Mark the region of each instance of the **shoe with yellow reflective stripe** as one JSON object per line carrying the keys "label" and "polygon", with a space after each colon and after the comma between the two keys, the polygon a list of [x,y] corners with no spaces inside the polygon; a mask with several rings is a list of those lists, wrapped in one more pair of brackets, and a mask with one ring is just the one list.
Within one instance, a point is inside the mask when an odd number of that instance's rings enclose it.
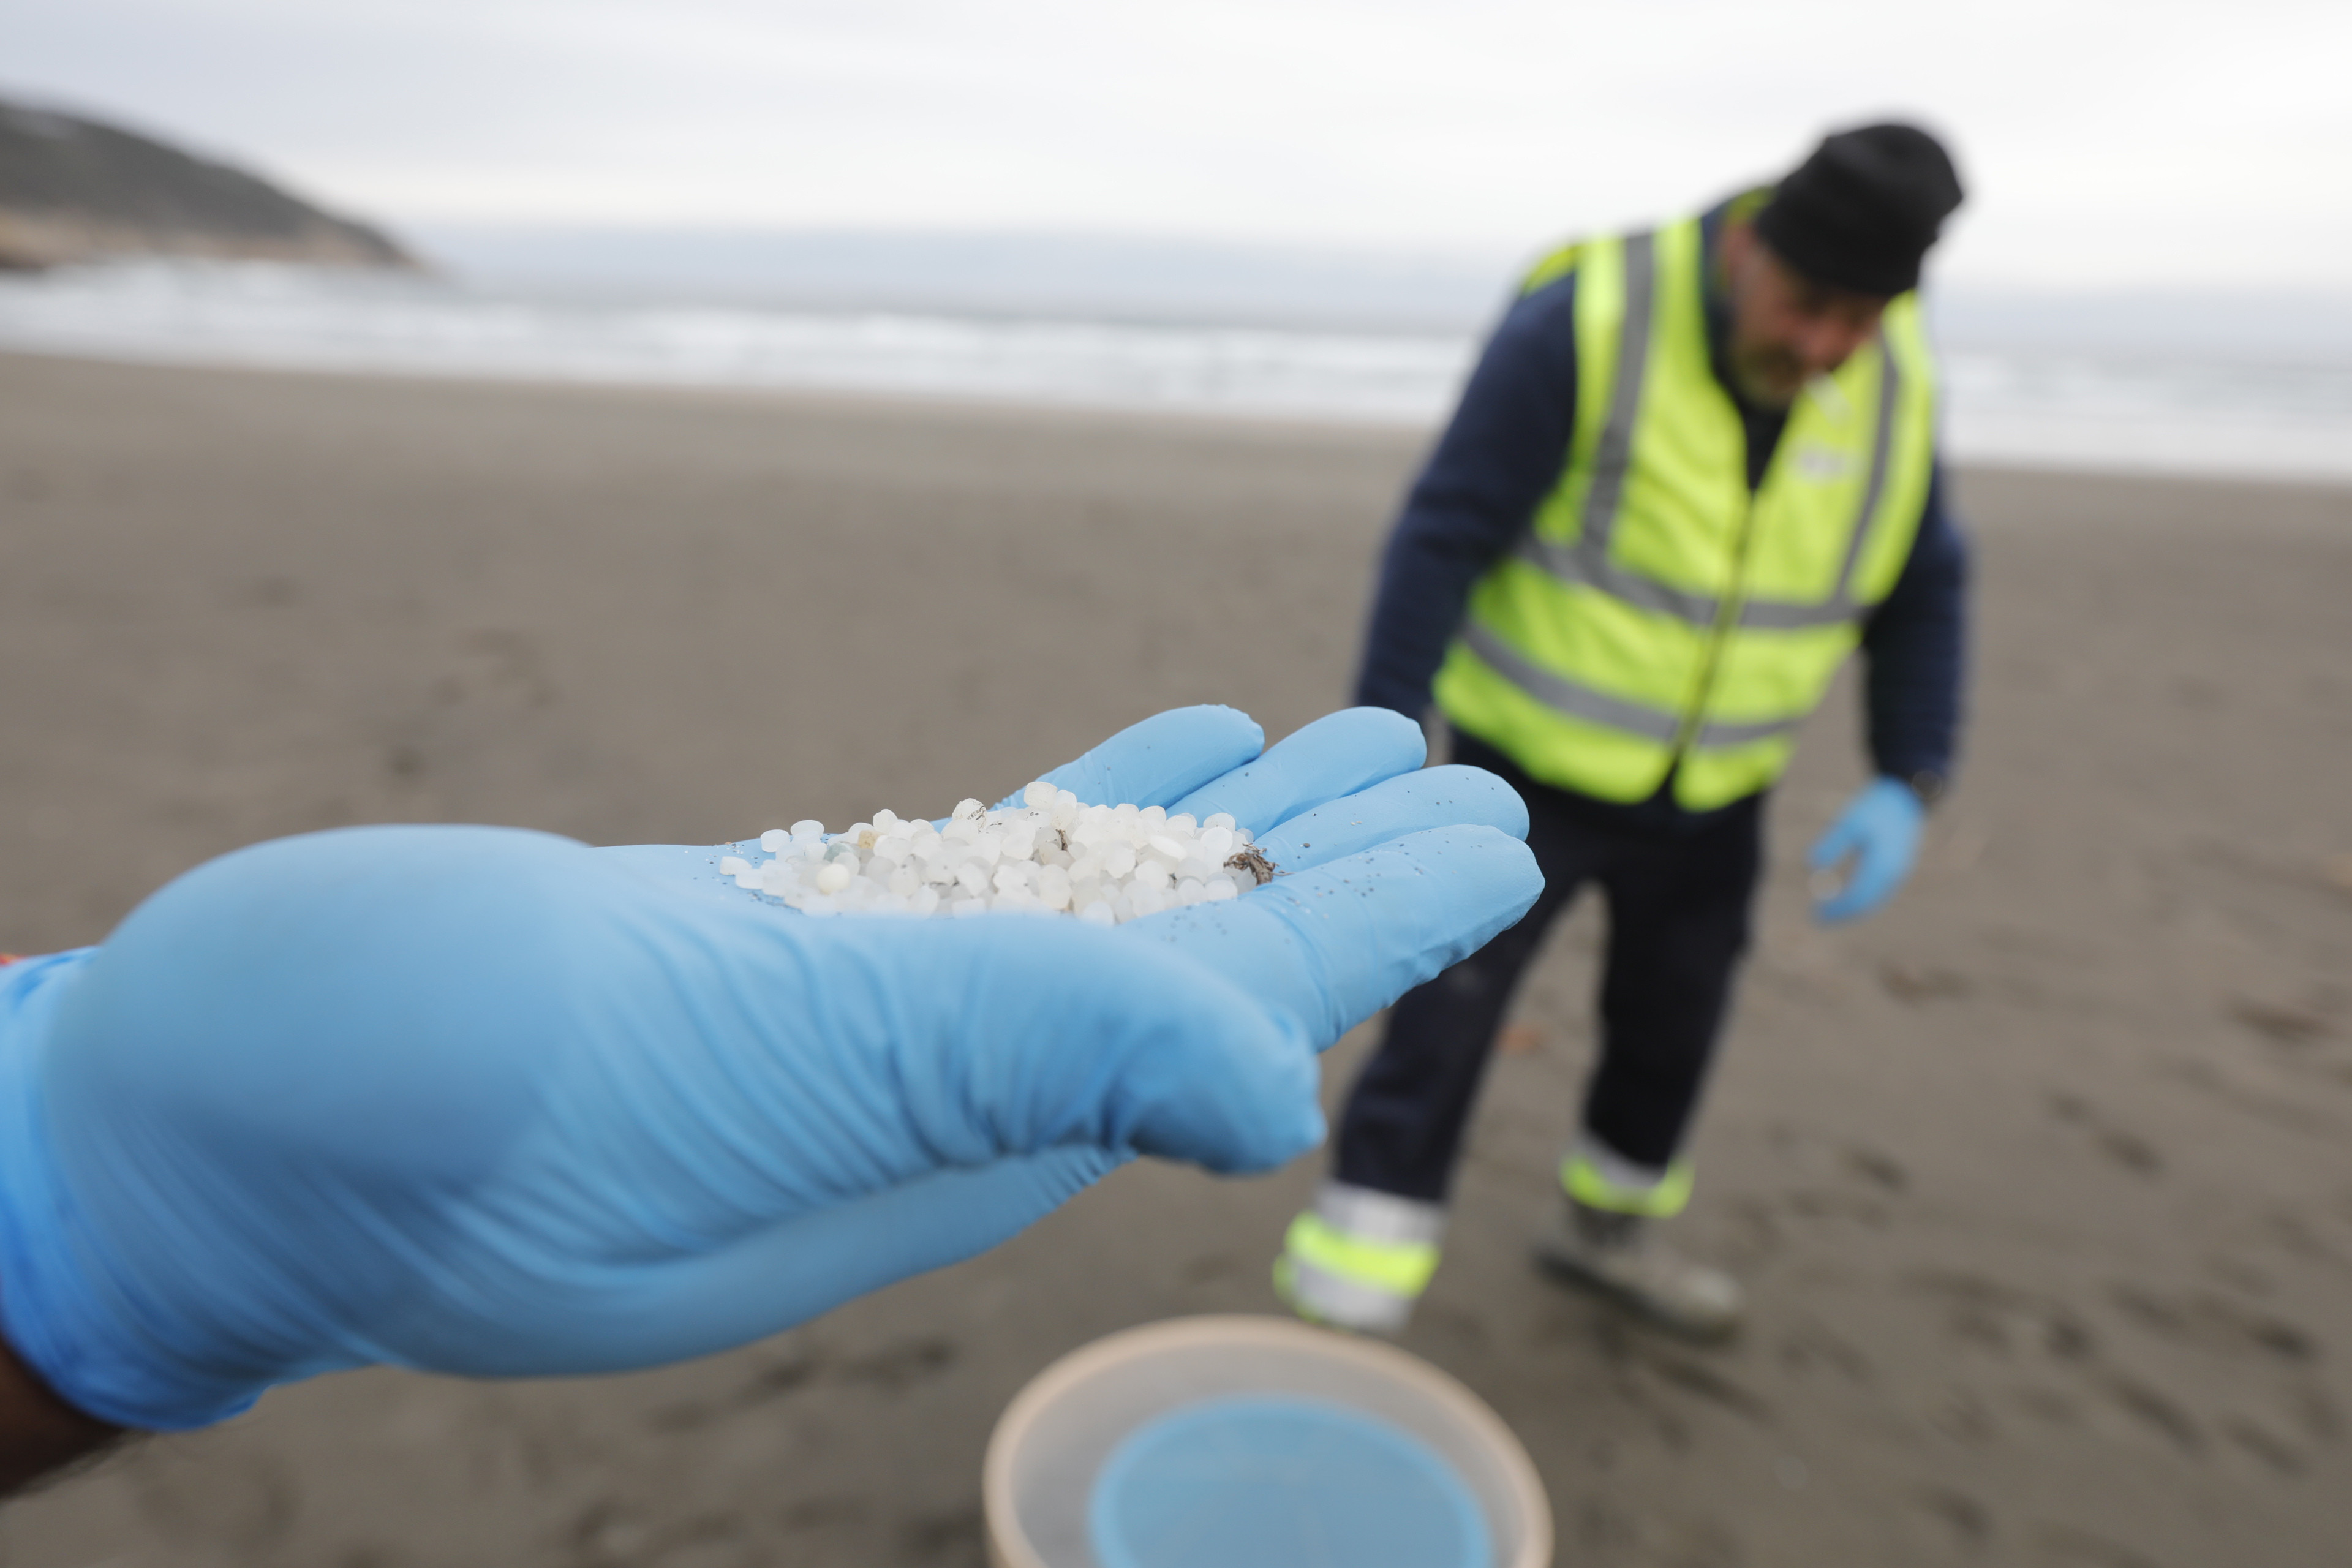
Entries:
{"label": "shoe with yellow reflective stripe", "polygon": [[1744,1307],[1743,1292],[1730,1275],[1685,1257],[1657,1238],[1656,1222],[1680,1212],[1692,1194],[1692,1170],[1685,1162],[1661,1172],[1632,1164],[1585,1133],[1563,1162],[1559,1175],[1566,1200],[1553,1229],[1536,1246],[1537,1261],[1556,1278],[1601,1294],[1662,1327],[1700,1340],[1720,1339],[1737,1330]]}
{"label": "shoe with yellow reflective stripe", "polygon": [[1362,1332],[1391,1334],[1402,1331],[1437,1265],[1445,1213],[1441,1205],[1328,1180],[1319,1189],[1313,1208],[1295,1218],[1286,1234],[1285,1250],[1274,1266],[1274,1284],[1280,1298],[1299,1316],[1328,1326]]}
{"label": "shoe with yellow reflective stripe", "polygon": [[1538,1242],[1538,1262],[1552,1276],[1606,1297],[1654,1323],[1694,1339],[1716,1341],[1738,1329],[1744,1308],[1743,1291],[1730,1275],[1685,1257],[1658,1239],[1654,1220],[1587,1209],[1570,1201],[1552,1231]]}
{"label": "shoe with yellow reflective stripe", "polygon": [[1662,1170],[1642,1166],[1622,1157],[1589,1132],[1580,1134],[1562,1161],[1559,1173],[1561,1188],[1571,1201],[1601,1212],[1658,1219],[1673,1218],[1687,1205],[1695,1186],[1695,1173],[1689,1161],[1677,1161]]}

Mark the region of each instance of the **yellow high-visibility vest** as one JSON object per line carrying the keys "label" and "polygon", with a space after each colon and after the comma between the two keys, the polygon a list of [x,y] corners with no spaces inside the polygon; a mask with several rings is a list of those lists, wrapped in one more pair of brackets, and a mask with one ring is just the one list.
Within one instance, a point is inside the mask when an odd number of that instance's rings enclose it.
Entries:
{"label": "yellow high-visibility vest", "polygon": [[1712,368],[1704,314],[1701,229],[1694,217],[1655,230],[1570,247],[1535,268],[1529,289],[1575,271],[1576,421],[1563,473],[1517,549],[1478,581],[1433,692],[1452,722],[1506,752],[1534,779],[1617,803],[1646,800],[1673,774],[1675,799],[1693,811],[1719,806],[1769,786],[1788,766],[1795,733],[1859,638],[1862,619],[1890,593],[1912,549],[1933,467],[1936,377],[1915,294],[1890,301],[1877,334],[1834,374],[1816,380],[1798,397],[1760,486],[1749,492],[1742,419]]}

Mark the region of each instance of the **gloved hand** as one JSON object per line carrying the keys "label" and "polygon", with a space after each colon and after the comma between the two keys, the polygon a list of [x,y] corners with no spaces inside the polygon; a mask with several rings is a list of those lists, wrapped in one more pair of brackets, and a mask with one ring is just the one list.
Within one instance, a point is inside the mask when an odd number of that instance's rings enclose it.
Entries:
{"label": "gloved hand", "polygon": [[535,832],[466,827],[357,828],[261,845],[203,866],[151,898],[100,948],[0,970],[0,1332],[68,1403],[112,1422],[156,1429],[201,1426],[238,1411],[271,1384],[373,1362],[478,1375],[573,1374],[646,1366],[734,1346],[1003,1240],[1138,1152],[1243,1173],[1283,1163],[1321,1138],[1314,1054],[1369,1014],[1516,922],[1539,891],[1518,798],[1490,775],[1467,768],[1423,770],[1419,730],[1383,710],[1333,714],[1262,755],[1258,727],[1228,709],[1185,709],[1146,721],[1047,777],[1087,799],[1233,813],[1287,875],[1244,896],[1101,930],[1070,919],[811,919],[736,889],[716,870],[724,847],[595,849]]}
{"label": "gloved hand", "polygon": [[1897,779],[1881,776],[1860,791],[1811,849],[1810,860],[1818,890],[1823,882],[1835,883],[1837,868],[1851,858],[1852,868],[1833,893],[1815,892],[1814,915],[1822,923],[1842,923],[1872,913],[1898,889],[1913,869],[1926,810],[1911,789]]}

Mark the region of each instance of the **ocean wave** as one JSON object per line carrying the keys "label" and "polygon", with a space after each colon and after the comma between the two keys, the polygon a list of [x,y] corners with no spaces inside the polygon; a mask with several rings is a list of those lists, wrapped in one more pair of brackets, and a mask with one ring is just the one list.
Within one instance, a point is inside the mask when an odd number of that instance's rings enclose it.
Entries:
{"label": "ocean wave", "polygon": [[[790,389],[1012,400],[1069,406],[1432,426],[1447,413],[1477,353],[1472,334],[1129,322],[891,310],[819,310],[741,302],[567,297],[431,278],[261,265],[162,262],[116,265],[0,279],[0,347],[118,359],[444,376]],[[1994,349],[1958,345],[1948,355],[1947,444],[1960,459],[2275,477],[2352,478],[2352,365],[2073,353],[2008,344]]]}

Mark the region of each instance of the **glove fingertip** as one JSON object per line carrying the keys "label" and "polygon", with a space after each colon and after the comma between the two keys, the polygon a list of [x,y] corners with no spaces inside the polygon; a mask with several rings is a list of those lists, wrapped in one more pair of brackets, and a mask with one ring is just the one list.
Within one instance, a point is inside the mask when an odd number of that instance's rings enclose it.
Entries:
{"label": "glove fingertip", "polygon": [[1474,804],[1466,805],[1463,821],[1482,823],[1524,842],[1530,831],[1531,818],[1524,798],[1507,782],[1487,770],[1467,764],[1449,763],[1427,770],[1426,776],[1434,781],[1442,778],[1455,785]]}
{"label": "glove fingertip", "polygon": [[1045,781],[1076,794],[1088,804],[1165,804],[1258,757],[1265,747],[1264,728],[1244,711],[1223,705],[1202,704],[1160,711],[1123,730],[1078,758],[1043,775]]}
{"label": "glove fingertip", "polygon": [[1254,717],[1244,710],[1223,704],[1198,704],[1199,710],[1217,716],[1219,720],[1234,725],[1237,733],[1245,732],[1251,742],[1262,751],[1265,742],[1265,731],[1263,727]]}
{"label": "glove fingertip", "polygon": [[1546,880],[1534,851],[1525,843],[1525,835],[1513,835],[1501,828],[1474,826],[1461,830],[1475,844],[1482,835],[1503,840],[1497,847],[1504,858],[1507,868],[1506,874],[1519,882],[1515,895],[1521,900],[1518,912],[1522,917],[1542,895]]}
{"label": "glove fingertip", "polygon": [[1246,711],[1223,704],[1198,704],[1165,711],[1149,722],[1167,722],[1172,727],[1181,726],[1186,740],[1205,751],[1213,749],[1234,759],[1232,765],[1240,765],[1263,752],[1266,742],[1264,727]]}
{"label": "glove fingertip", "polygon": [[1344,728],[1370,751],[1384,752],[1393,773],[1410,772],[1423,767],[1427,759],[1427,738],[1420,724],[1390,708],[1368,706],[1339,710],[1317,722]]}
{"label": "glove fingertip", "polygon": [[1322,1146],[1328,1135],[1328,1124],[1319,1102],[1310,1102],[1304,1109],[1296,1127],[1287,1152],[1264,1168],[1270,1169],[1285,1164]]}

